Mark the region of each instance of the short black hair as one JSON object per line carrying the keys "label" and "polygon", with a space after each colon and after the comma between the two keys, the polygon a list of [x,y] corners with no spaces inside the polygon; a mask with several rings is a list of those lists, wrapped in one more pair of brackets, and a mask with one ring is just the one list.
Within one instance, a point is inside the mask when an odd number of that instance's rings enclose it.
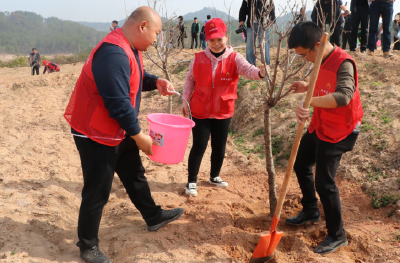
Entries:
{"label": "short black hair", "polygon": [[114,21],[111,22],[114,23],[118,24],[118,21],[114,20]]}
{"label": "short black hair", "polygon": [[289,37],[288,44],[288,45],[290,49],[294,48],[301,47],[305,49],[314,49],[315,44],[319,42],[322,36],[323,32],[321,28],[315,23],[311,21],[302,21],[293,27]]}
{"label": "short black hair", "polygon": [[207,15],[207,19],[211,19],[211,15]]}
{"label": "short black hair", "polygon": [[36,50],[36,48],[32,48],[32,51]]}
{"label": "short black hair", "polygon": [[198,17],[194,17],[194,20],[198,19],[196,18]]}

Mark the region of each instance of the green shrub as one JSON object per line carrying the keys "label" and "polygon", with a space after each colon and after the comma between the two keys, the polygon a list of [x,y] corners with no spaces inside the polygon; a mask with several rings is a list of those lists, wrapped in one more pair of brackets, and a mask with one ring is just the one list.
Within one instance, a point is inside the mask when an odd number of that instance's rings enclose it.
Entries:
{"label": "green shrub", "polygon": [[240,77],[237,85],[239,91],[245,84],[246,84],[252,81],[253,80],[248,79],[244,77]]}
{"label": "green shrub", "polygon": [[10,68],[21,67],[25,67],[29,66],[28,59],[27,57],[19,56],[18,57],[12,60],[7,62],[1,61],[0,62],[0,67],[6,67]]}
{"label": "green shrub", "polygon": [[256,137],[262,135],[264,135],[264,128],[260,128],[256,130],[255,130],[252,136],[252,137]]}
{"label": "green shrub", "polygon": [[272,154],[275,155],[281,152],[283,148],[283,144],[284,140],[282,136],[280,135],[276,136],[272,136],[271,140],[272,150]]}
{"label": "green shrub", "polygon": [[388,195],[383,195],[379,197],[373,197],[371,202],[373,207],[373,208],[378,209],[389,205],[394,204],[400,199],[400,196],[399,195],[387,194]]}

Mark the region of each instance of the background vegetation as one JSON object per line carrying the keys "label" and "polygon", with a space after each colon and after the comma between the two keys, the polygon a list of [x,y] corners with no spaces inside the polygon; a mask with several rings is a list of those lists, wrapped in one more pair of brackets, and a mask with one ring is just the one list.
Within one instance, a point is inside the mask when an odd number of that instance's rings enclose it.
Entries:
{"label": "background vegetation", "polygon": [[5,53],[22,54],[26,55],[30,53],[32,48],[35,46],[40,54],[69,53],[78,53],[90,47],[94,47],[107,33],[103,32],[99,32],[89,27],[70,21],[61,20],[54,17],[44,19],[42,16],[31,12],[16,11],[11,13],[5,12],[0,12],[0,52]]}

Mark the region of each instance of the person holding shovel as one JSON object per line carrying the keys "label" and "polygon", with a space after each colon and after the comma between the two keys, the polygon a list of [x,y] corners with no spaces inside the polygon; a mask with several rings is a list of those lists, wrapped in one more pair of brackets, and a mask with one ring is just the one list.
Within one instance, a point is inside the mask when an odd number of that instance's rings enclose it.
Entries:
{"label": "person holding shovel", "polygon": [[205,36],[208,46],[204,51],[196,54],[190,65],[185,81],[183,93],[182,112],[183,116],[189,116],[189,110],[186,101],[190,101],[190,108],[193,120],[196,124],[193,129],[193,146],[190,152],[188,166],[188,181],[185,191],[187,195],[193,196],[197,196],[197,177],[202,159],[207,146],[210,135],[212,152],[211,157],[211,167],[209,183],[224,188],[228,187],[228,183],[222,180],[219,175],[225,155],[225,150],[229,127],[234,110],[235,102],[237,98],[237,85],[240,74],[250,79],[260,79],[265,77],[265,68],[262,64],[259,69],[247,62],[243,56],[235,52],[232,46],[227,46],[227,28],[223,20],[215,18],[205,24]]}
{"label": "person holding shovel", "polygon": [[[302,136],[294,168],[303,196],[301,202],[303,209],[297,216],[286,219],[286,223],[292,225],[303,225],[308,222],[319,222],[321,218],[317,202],[316,192],[318,192],[324,211],[328,234],[321,244],[313,252],[323,255],[333,252],[340,247],[348,244],[343,224],[339,191],[335,183],[335,177],[343,153],[347,152],[352,150],[358,137],[363,113],[359,90],[356,64],[352,57],[338,47],[327,42],[323,51],[323,58],[312,99],[310,104],[314,109],[308,131]],[[320,41],[323,31],[314,23],[310,21],[298,23],[292,30],[288,42],[289,48],[294,49],[296,53],[304,59],[314,63],[320,45]],[[303,108],[303,102],[300,102],[296,109],[297,122],[303,123],[301,119],[309,118],[311,110]],[[295,93],[301,93],[307,91],[309,83],[297,81],[292,84],[290,88]],[[312,168],[316,164],[315,181]]]}
{"label": "person holding shovel", "polygon": [[146,223],[148,231],[155,231],[167,224],[179,218],[183,212],[183,208],[177,208],[170,210],[164,210],[157,206],[152,198],[139,151],[143,151],[147,155],[152,155],[152,141],[151,137],[142,133],[138,120],[141,98],[141,92],[158,89],[162,95],[174,95],[174,86],[168,81],[146,73],[143,67],[142,51],[146,51],[157,39],[157,35],[162,31],[162,21],[158,14],[152,9],[148,7],[139,7],[130,16],[123,26],[114,30],[105,37],[93,50],[86,61],[71,97],[64,116],[72,128],[72,132],[81,160],[84,184],[78,222],[78,233],[79,241],[77,245],[81,251],[81,257],[88,263],[110,263],[111,261],[100,251],[98,235],[103,208],[107,202],[111,191],[114,174],[116,172],[124,186],[131,201],[139,211]]}

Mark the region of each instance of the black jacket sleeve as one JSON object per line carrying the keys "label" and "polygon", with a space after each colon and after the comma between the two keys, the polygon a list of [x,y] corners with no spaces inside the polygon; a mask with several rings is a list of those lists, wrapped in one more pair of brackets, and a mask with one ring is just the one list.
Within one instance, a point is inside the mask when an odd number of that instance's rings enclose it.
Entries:
{"label": "black jacket sleeve", "polygon": [[143,86],[142,91],[151,91],[157,89],[157,87],[156,85],[158,77],[154,75],[152,75],[148,73],[144,70],[143,82]]}
{"label": "black jacket sleeve", "polygon": [[109,112],[109,116],[117,121],[122,129],[132,136],[137,135],[141,130],[136,113],[132,105],[129,95],[131,87],[130,86],[130,67],[129,58],[122,48],[105,42],[97,51],[93,59],[92,70],[95,82],[100,95],[102,96],[105,106]]}
{"label": "black jacket sleeve", "polygon": [[276,19],[275,12],[275,5],[273,1],[271,1],[271,5],[273,5],[273,7],[271,11],[270,12],[269,17],[271,21],[274,21]]}
{"label": "black jacket sleeve", "polygon": [[248,5],[246,0],[243,0],[242,3],[241,7],[239,11],[239,22],[246,21],[246,17],[248,13]]}

